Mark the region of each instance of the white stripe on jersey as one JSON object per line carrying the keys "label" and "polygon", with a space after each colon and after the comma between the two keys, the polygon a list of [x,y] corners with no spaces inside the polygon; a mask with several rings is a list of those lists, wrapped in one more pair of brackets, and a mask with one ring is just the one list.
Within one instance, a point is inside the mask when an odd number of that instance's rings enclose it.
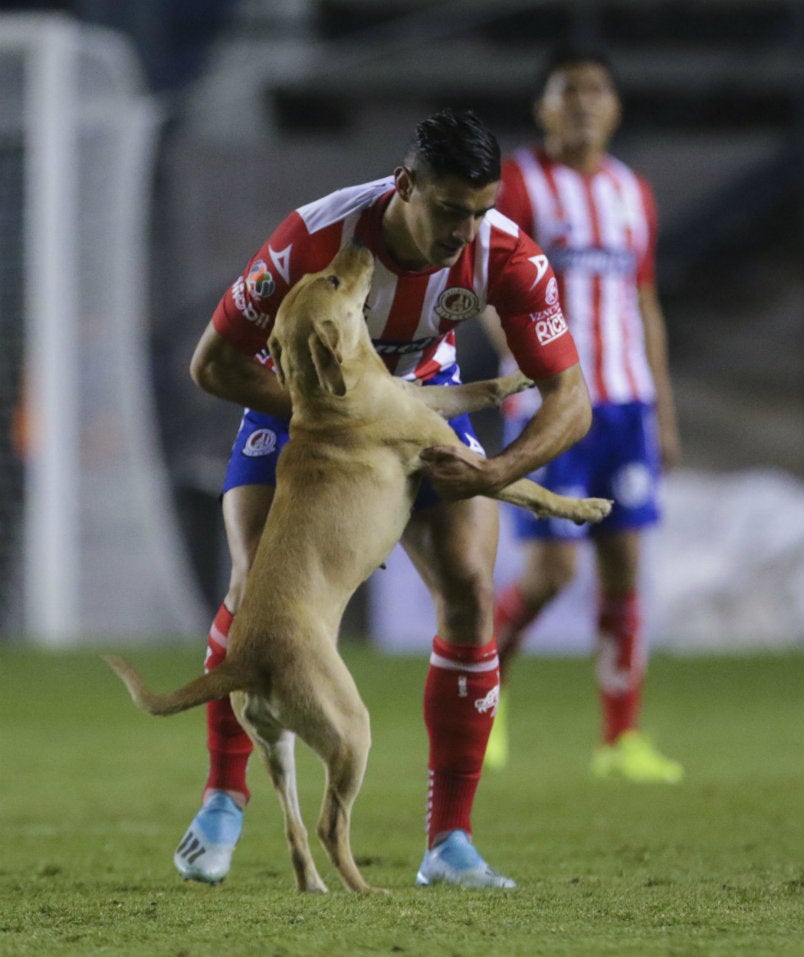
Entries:
{"label": "white stripe on jersey", "polygon": [[309,233],[312,234],[337,222],[355,210],[363,211],[378,197],[393,187],[394,182],[392,177],[386,177],[374,181],[356,186],[341,189],[325,197],[298,208],[296,212],[302,218]]}

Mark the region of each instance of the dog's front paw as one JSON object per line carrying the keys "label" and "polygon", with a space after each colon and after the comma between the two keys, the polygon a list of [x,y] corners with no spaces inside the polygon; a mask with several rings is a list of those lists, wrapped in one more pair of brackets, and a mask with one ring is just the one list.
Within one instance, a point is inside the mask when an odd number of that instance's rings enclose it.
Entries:
{"label": "dog's front paw", "polygon": [[500,403],[510,396],[530,388],[535,385],[534,381],[529,378],[519,370],[507,375],[499,377],[496,381],[498,388],[498,402]]}

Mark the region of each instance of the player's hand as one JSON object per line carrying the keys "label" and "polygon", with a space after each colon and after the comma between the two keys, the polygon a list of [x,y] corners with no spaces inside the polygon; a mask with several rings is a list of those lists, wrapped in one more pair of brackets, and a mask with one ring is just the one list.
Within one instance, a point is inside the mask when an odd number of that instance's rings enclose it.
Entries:
{"label": "player's hand", "polygon": [[486,459],[462,445],[460,446],[435,446],[424,449],[419,456],[425,464],[424,472],[439,496],[446,500],[455,500],[468,498],[481,494],[494,494],[507,485],[507,479],[500,475],[494,459]]}

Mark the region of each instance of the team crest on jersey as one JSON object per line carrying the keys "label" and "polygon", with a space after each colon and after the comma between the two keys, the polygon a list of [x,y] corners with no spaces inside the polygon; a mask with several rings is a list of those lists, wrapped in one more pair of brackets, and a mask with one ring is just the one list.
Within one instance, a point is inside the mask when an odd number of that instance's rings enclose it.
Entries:
{"label": "team crest on jersey", "polygon": [[257,260],[252,265],[248,273],[246,280],[246,286],[249,292],[254,299],[261,299],[270,297],[275,290],[276,286],[273,276],[268,270],[267,265],[263,260]]}
{"label": "team crest on jersey", "polygon": [[435,305],[435,312],[443,318],[454,321],[461,321],[477,315],[480,310],[480,300],[473,290],[458,286],[446,289],[439,296]]}
{"label": "team crest on jersey", "polygon": [[277,443],[277,437],[275,431],[265,428],[253,431],[243,446],[243,454],[249,457],[259,457],[267,455],[274,451]]}

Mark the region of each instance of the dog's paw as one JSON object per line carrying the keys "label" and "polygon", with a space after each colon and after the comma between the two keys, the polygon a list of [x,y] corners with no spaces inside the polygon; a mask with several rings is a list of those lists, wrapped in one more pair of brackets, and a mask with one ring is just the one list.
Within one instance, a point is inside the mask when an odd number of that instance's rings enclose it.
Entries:
{"label": "dog's paw", "polygon": [[561,496],[557,496],[557,500],[548,511],[552,517],[566,518],[579,525],[587,523],[595,524],[601,521],[610,514],[613,502],[607,499],[595,498],[577,498]]}
{"label": "dog's paw", "polygon": [[592,523],[597,523],[601,521],[610,514],[613,504],[612,500],[596,498],[578,499],[580,510],[580,514],[572,520],[577,524]]}
{"label": "dog's paw", "polygon": [[496,381],[498,388],[498,400],[500,403],[510,396],[530,388],[535,385],[534,381],[529,378],[519,370],[507,375],[499,377]]}

